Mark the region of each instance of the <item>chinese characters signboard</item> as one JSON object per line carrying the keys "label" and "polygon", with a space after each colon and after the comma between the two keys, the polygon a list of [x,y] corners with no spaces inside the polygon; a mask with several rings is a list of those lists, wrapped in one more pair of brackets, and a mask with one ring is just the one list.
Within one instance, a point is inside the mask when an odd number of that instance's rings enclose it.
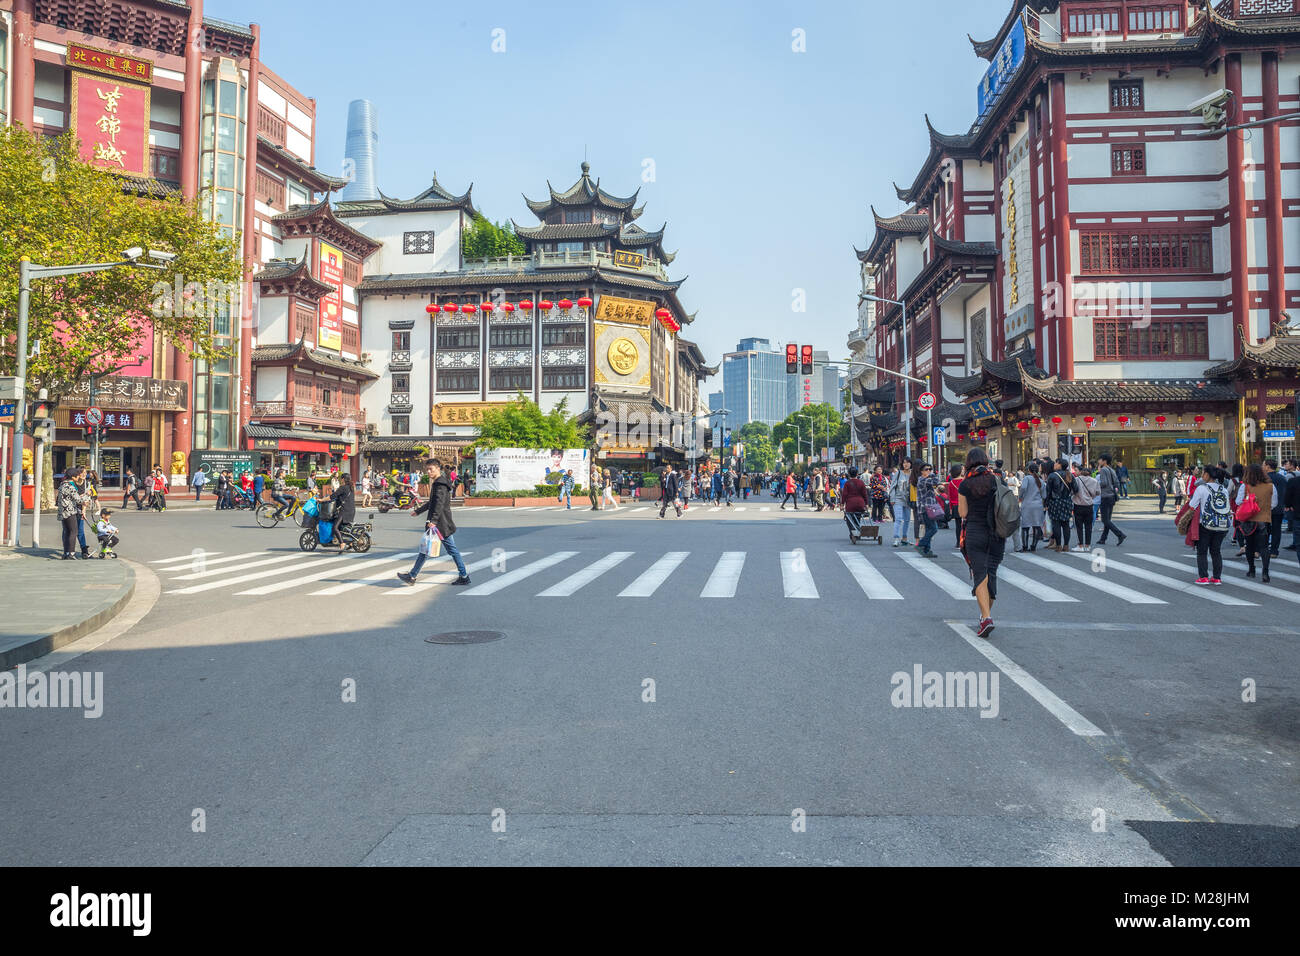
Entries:
{"label": "chinese characters signboard", "polygon": [[320,246],[320,259],[319,280],[331,287],[331,291],[319,300],[319,325],[317,341],[317,347],[341,351],[342,308],[343,254],[338,248],[322,242]]}
{"label": "chinese characters signboard", "polygon": [[88,380],[81,381],[72,389],[68,397],[70,402],[89,405],[93,404],[108,410],[120,411],[125,409],[141,411],[184,411],[188,409],[188,384],[180,381],[130,376],[107,376],[97,379],[93,399],[90,395],[90,385]]}
{"label": "chinese characters signboard", "polygon": [[644,255],[623,250],[615,250],[613,253],[613,261],[615,266],[627,267],[637,269],[641,269],[644,264]]}
{"label": "chinese characters signboard", "polygon": [[476,403],[438,403],[434,405],[431,416],[433,424],[441,426],[456,425],[475,425],[481,418],[484,411],[490,408],[500,407],[505,403],[483,402]]}
{"label": "chinese characters signboard", "polygon": [[125,56],[111,51],[102,50],[69,42],[66,57],[68,65],[73,68],[103,73],[149,85],[152,81],[153,61]]}
{"label": "chinese characters signboard", "polygon": [[978,105],[979,117],[981,121],[996,103],[1009,82],[1015,75],[1024,60],[1026,47],[1026,37],[1023,21],[1018,20],[1010,31],[988,69],[978,89]]}
{"label": "chinese characters signboard", "polygon": [[655,306],[653,302],[616,297],[602,294],[597,307],[596,321],[625,322],[646,325],[650,324],[654,316]]}
{"label": "chinese characters signboard", "polygon": [[82,158],[91,164],[114,171],[149,175],[148,150],[148,123],[151,92],[149,88],[73,72],[72,77],[72,127],[80,142]]}
{"label": "chinese characters signboard", "polygon": [[[111,428],[131,429],[137,427],[136,415],[132,412],[116,412],[108,411],[102,413],[103,418],[102,425]],[[90,424],[85,410],[71,411],[70,422],[73,427],[83,427]],[[140,419],[138,426],[147,427],[147,423]]]}

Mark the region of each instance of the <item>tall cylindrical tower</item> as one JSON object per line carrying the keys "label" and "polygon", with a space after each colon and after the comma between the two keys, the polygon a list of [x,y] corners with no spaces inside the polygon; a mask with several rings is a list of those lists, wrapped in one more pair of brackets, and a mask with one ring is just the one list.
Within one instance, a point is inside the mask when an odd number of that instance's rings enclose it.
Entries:
{"label": "tall cylindrical tower", "polygon": [[351,182],[343,189],[340,198],[345,201],[378,199],[379,195],[375,180],[375,167],[378,149],[377,112],[370,100],[353,100],[349,105],[345,150],[346,173],[351,172]]}

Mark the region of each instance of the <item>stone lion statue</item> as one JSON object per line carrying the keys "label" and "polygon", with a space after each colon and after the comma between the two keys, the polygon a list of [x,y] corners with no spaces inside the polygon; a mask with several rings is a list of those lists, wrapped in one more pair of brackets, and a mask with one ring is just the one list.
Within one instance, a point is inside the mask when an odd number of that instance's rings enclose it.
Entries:
{"label": "stone lion statue", "polygon": [[182,475],[186,474],[186,456],[184,452],[176,451],[172,453],[171,469],[170,473],[174,475]]}

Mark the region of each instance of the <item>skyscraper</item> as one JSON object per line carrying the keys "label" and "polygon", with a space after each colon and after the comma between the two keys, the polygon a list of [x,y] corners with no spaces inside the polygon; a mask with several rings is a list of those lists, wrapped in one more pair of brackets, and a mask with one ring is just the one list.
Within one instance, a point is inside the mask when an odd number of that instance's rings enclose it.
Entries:
{"label": "skyscraper", "polygon": [[340,199],[344,201],[377,200],[379,196],[375,178],[378,147],[377,112],[373,104],[367,100],[359,99],[349,103],[345,150],[345,172],[351,181],[343,190]]}
{"label": "skyscraper", "polygon": [[747,338],[740,341],[735,352],[724,355],[723,370],[723,390],[726,407],[731,412],[727,417],[727,425],[735,430],[750,421],[759,421],[772,425],[780,423],[794,407],[790,402],[784,353],[765,338]]}

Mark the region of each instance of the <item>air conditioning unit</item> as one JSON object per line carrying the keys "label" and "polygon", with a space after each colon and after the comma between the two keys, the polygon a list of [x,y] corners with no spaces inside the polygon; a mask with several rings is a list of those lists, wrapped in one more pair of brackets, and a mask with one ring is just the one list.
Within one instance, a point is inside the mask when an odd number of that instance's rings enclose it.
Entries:
{"label": "air conditioning unit", "polygon": [[365,432],[367,436],[374,436],[378,434],[378,427],[377,423],[367,423]]}

